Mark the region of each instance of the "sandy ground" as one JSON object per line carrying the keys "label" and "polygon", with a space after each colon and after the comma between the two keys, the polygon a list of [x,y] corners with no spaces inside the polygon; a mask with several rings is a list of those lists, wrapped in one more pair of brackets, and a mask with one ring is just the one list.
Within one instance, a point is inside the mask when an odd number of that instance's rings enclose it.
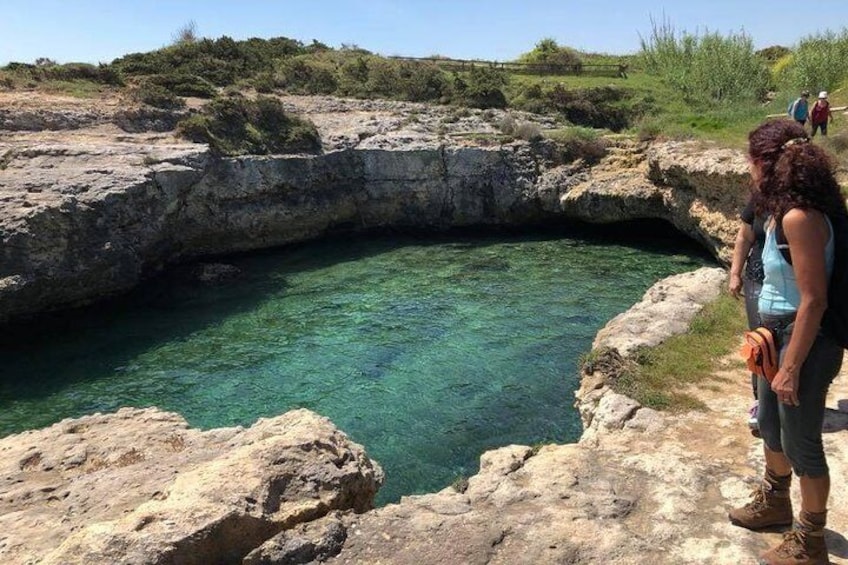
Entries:
{"label": "sandy ground", "polygon": [[[680,443],[696,451],[699,457],[713,460],[717,464],[716,483],[722,496],[717,503],[728,507],[746,502],[747,490],[740,490],[739,479],[722,478],[723,468],[726,478],[737,474],[746,478],[745,489],[755,484],[763,469],[762,442],[750,434],[745,423],[747,412],[753,401],[747,371],[735,368],[738,364],[735,352],[726,361],[733,369],[716,371],[714,382],[695,393],[709,406],[709,412],[688,416],[677,424],[676,430]],[[831,563],[848,564],[848,492],[848,377],[848,354],[841,370],[832,385],[828,397],[824,436],[832,483],[829,507],[827,539]],[[766,549],[781,542],[782,533],[756,533],[733,527],[727,527],[728,533],[738,535],[750,542],[754,550]],[[800,497],[796,479],[792,488],[793,508],[800,509]]]}

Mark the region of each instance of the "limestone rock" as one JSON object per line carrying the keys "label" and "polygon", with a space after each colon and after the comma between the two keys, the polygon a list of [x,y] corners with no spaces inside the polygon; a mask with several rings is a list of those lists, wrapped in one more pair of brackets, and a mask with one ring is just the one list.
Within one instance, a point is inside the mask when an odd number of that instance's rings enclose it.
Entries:
{"label": "limestone rock", "polygon": [[708,303],[717,298],[727,274],[720,268],[702,268],[695,271],[672,276],[656,283],[647,291],[642,300],[633,307],[609,321],[597,335],[593,343],[593,349],[608,347],[618,350],[625,357],[639,347],[651,347],[657,345],[669,337],[686,331],[695,315]]}
{"label": "limestone rock", "polygon": [[[740,154],[676,141],[652,146],[615,138],[606,157],[592,167],[583,162],[560,164],[552,142],[475,143],[465,134],[494,135],[504,112],[470,110],[458,116],[441,107],[389,101],[360,101],[320,97],[285,97],[286,107],[313,119],[324,139],[338,138],[341,145],[325,145],[323,155],[213,157],[203,145],[183,143],[148,130],[167,129],[178,115],[111,102],[103,107],[76,105],[64,111],[70,116],[88,112],[100,116],[51,136],[35,131],[20,133],[0,132],[0,324],[48,310],[82,304],[124,291],[170,264],[209,256],[281,245],[326,235],[385,227],[439,230],[456,226],[545,224],[577,220],[603,224],[638,219],[665,219],[726,262],[737,226],[736,213],[745,198],[746,168]],[[11,116],[23,116],[39,108],[25,107],[7,109]],[[548,118],[526,115],[519,117],[549,128]]]}
{"label": "limestone rock", "polygon": [[235,562],[279,532],[323,516],[333,510],[368,511],[384,476],[379,466],[327,420],[303,409],[259,421],[249,428],[232,428],[204,431],[190,428],[180,416],[151,409],[121,409],[116,413],[65,420],[46,429],[22,433],[0,440],[1,469],[0,493],[0,560],[6,563],[82,564],[101,563],[189,563]]}

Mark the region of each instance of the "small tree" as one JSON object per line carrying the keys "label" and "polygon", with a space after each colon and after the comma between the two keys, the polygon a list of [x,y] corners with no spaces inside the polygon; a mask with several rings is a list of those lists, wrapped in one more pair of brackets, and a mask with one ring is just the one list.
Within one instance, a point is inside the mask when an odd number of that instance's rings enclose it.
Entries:
{"label": "small tree", "polygon": [[193,44],[198,41],[197,28],[195,20],[191,20],[185,24],[175,32],[172,38],[172,45],[184,45]]}
{"label": "small tree", "polygon": [[558,45],[554,39],[550,38],[544,38],[537,43],[533,50],[520,56],[519,61],[524,63],[549,67],[552,69],[564,67],[579,71],[582,66],[582,61],[578,53],[574,50],[567,47]]}
{"label": "small tree", "polygon": [[455,84],[455,88],[460,92],[469,106],[480,108],[504,108],[507,104],[506,97],[501,89],[507,85],[508,77],[503,71],[493,68],[477,66],[471,68],[466,80],[460,84]]}
{"label": "small tree", "polygon": [[832,90],[838,87],[848,74],[848,28],[844,28],[839,35],[830,31],[820,34],[809,36],[802,39],[795,51],[787,75],[793,86],[810,88],[816,90]]}

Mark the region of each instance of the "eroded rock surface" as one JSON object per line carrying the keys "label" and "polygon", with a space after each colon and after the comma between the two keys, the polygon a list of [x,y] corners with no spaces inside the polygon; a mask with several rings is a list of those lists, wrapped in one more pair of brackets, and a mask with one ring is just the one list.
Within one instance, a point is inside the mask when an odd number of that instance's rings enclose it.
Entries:
{"label": "eroded rock surface", "polygon": [[[504,112],[465,111],[421,104],[286,96],[284,104],[315,122],[325,143],[322,155],[213,157],[204,146],[180,142],[169,132],[127,132],[118,127],[129,113],[143,121],[167,120],[144,109],[123,108],[118,100],[99,109],[92,105],[66,110],[69,115],[102,112],[91,124],[58,131],[40,131],[36,125],[0,128],[0,322],[90,301],[127,290],[170,263],[205,256],[270,247],[327,235],[387,227],[441,230],[456,226],[519,225],[576,221],[607,223],[636,219],[662,219],[702,244],[721,259],[727,259],[735,232],[735,214],[745,197],[744,162],[740,155],[680,142],[649,146],[618,136],[609,138],[607,156],[593,167],[581,161],[563,164],[552,142],[502,142],[496,132]],[[519,118],[552,128],[550,118],[522,114]],[[38,108],[24,106],[6,112],[30,113]]]}
{"label": "eroded rock surface", "polygon": [[[780,533],[758,534],[730,526],[725,509],[744,502],[760,468],[759,446],[743,424],[750,400],[746,374],[739,363],[728,358],[709,382],[686,391],[705,403],[708,411],[668,417],[611,390],[602,373],[584,376],[577,403],[587,429],[573,445],[509,446],[482,454],[480,472],[461,485],[366,512],[383,477],[378,465],[324,419],[302,410],[260,422],[248,429],[193,430],[178,416],[151,409],[90,416],[0,440],[0,561],[11,563],[331,563],[686,564],[754,562],[758,552],[779,541]],[[600,223],[653,218],[666,220],[726,261],[737,225],[735,215],[748,187],[742,155],[686,142],[645,145],[616,137],[598,165],[558,162],[550,145],[484,141],[466,134],[494,134],[500,114],[447,115],[453,110],[403,103],[288,97],[284,103],[315,121],[324,141],[324,155],[215,159],[203,147],[179,142],[166,132],[168,116],[124,113],[119,102],[105,108],[86,106],[63,118],[24,107],[3,115],[0,137],[0,321],[124,291],[169,262],[381,226],[444,228],[448,226],[581,220]],[[632,311],[612,321],[596,340],[623,358],[638,345],[652,345],[684,329],[692,315],[724,285],[720,269],[707,269],[656,284]],[[848,473],[848,377],[840,376],[830,392],[825,441],[834,478]],[[827,540],[835,563],[848,563],[848,485],[834,480]]]}
{"label": "eroded rock surface", "polygon": [[382,469],[328,420],[303,409],[259,421],[249,428],[230,428],[205,431],[190,428],[180,416],[155,409],[124,409],[114,414],[88,416],[61,422],[48,428],[10,436],[0,440],[0,559],[4,563],[84,564],[175,563],[187,564],[236,563],[277,533],[321,517],[335,510],[368,511],[383,479]]}

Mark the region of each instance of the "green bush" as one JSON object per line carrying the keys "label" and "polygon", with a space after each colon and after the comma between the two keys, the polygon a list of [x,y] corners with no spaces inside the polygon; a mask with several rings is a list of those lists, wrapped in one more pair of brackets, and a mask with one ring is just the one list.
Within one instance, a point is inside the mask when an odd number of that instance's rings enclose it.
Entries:
{"label": "green bush", "polygon": [[271,72],[278,60],[310,52],[308,48],[298,41],[282,37],[265,40],[256,38],[240,41],[224,36],[215,40],[205,38],[194,42],[182,42],[158,50],[145,53],[132,53],[113,61],[111,66],[128,76],[167,74],[198,76],[217,86],[227,86],[241,79],[249,78],[260,72]]}
{"label": "green bush", "polygon": [[35,65],[15,62],[10,63],[2,70],[11,72],[22,78],[33,80],[37,82],[52,81],[85,81],[114,86],[123,86],[124,82],[119,71],[108,65],[94,65],[86,63],[69,63],[60,65],[47,58],[39,58],[39,64]]}
{"label": "green bush", "polygon": [[558,84],[545,93],[548,108],[553,111],[561,113],[568,121],[576,125],[597,128],[602,128],[618,131],[629,127],[631,122],[637,119],[650,109],[651,105],[647,102],[645,107],[635,104],[630,100],[631,94],[626,90],[612,86],[582,89],[567,89]]}
{"label": "green bush", "polygon": [[199,143],[208,143],[212,150],[223,155],[316,152],[320,150],[320,140],[315,125],[285,113],[282,103],[277,98],[261,96],[254,101],[241,96],[219,97],[208,103],[201,112],[182,120],[177,127],[178,135]]}
{"label": "green bush", "polygon": [[214,98],[217,94],[217,88],[209,82],[201,77],[196,75],[177,73],[170,74],[157,74],[146,77],[146,81],[164,88],[177,96],[187,96],[203,98]]}
{"label": "green bush", "polygon": [[428,101],[439,100],[444,97],[449,97],[451,92],[450,84],[442,70],[435,63],[415,62],[401,62],[398,71],[400,80],[399,87],[401,99],[412,101]]}
{"label": "green bush", "polygon": [[273,73],[268,72],[264,72],[258,74],[247,83],[254,88],[259,93],[263,93],[265,94],[273,92],[276,86]]}
{"label": "green bush", "polygon": [[365,88],[366,92],[370,95],[375,95],[381,97],[392,97],[397,91],[398,86],[400,82],[400,71],[398,62],[388,59],[377,57],[373,57],[368,60],[368,76]]}
{"label": "green bush", "polygon": [[553,71],[564,67],[574,71],[579,72],[582,67],[583,62],[579,54],[574,50],[563,46],[559,46],[555,40],[550,38],[544,38],[537,43],[533,50],[520,56],[519,62],[530,64],[543,70],[548,70]]}
{"label": "green bush", "polygon": [[558,150],[559,157],[562,162],[570,162],[581,159],[590,164],[596,163],[607,154],[607,144],[599,135],[597,131],[587,128],[575,127],[547,132],[545,136],[554,141]]}
{"label": "green bush", "polygon": [[136,101],[151,106],[162,109],[179,109],[186,106],[185,101],[174,94],[166,88],[160,85],[148,81],[144,81],[139,84],[130,90],[130,95]]}
{"label": "green bush", "polygon": [[501,70],[495,68],[480,66],[473,66],[464,79],[458,76],[454,79],[454,88],[468,106],[485,109],[490,108],[504,108],[508,105],[503,89],[508,83],[508,75]]}
{"label": "green bush", "polygon": [[844,28],[840,34],[829,31],[802,39],[795,51],[784,76],[788,78],[789,83],[783,85],[794,89],[807,88],[813,91],[828,90],[835,90],[848,75],[848,28]]}
{"label": "green bush", "polygon": [[346,58],[340,65],[338,71],[338,85],[340,94],[349,96],[364,97],[367,91],[366,85],[368,81],[369,71],[369,61],[371,57],[364,55],[359,55]]}
{"label": "green bush", "polygon": [[659,26],[654,21],[649,39],[640,38],[641,50],[639,57],[647,72],[660,76],[674,88],[682,92],[689,101],[700,102],[716,102],[764,99],[770,85],[770,74],[764,60],[754,52],[752,39],[743,32],[726,36],[708,32],[702,35],[682,33],[678,36],[671,23],[665,22]]}
{"label": "green bush", "polygon": [[774,45],[757,51],[756,54],[764,59],[771,64],[773,64],[787,55],[791,53],[790,49],[786,47],[778,45]]}
{"label": "green bush", "polygon": [[338,87],[335,70],[333,64],[310,55],[303,55],[284,60],[278,66],[275,78],[275,85],[288,91],[303,94],[330,94],[336,91]]}

